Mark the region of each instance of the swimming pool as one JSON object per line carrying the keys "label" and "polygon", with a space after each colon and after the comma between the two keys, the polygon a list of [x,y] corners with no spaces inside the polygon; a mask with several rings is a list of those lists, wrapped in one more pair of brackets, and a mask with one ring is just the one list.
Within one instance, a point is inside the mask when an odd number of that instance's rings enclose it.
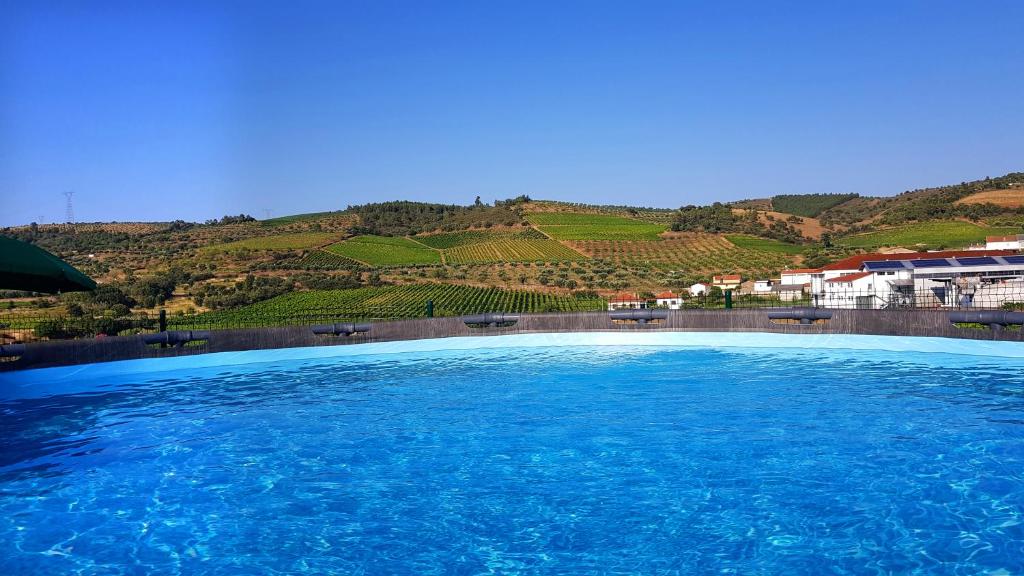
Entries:
{"label": "swimming pool", "polygon": [[1018,573],[1024,569],[1024,359],[1020,344],[900,338],[718,334],[577,334],[466,339],[227,354],[0,374],[0,574],[155,574],[720,573]]}

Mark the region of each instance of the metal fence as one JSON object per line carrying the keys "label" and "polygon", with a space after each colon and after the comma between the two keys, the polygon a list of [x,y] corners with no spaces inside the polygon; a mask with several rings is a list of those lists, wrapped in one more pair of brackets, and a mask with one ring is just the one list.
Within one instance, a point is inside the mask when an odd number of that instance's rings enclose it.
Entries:
{"label": "metal fence", "polygon": [[[492,311],[466,308],[456,303],[439,302],[428,310],[428,302],[418,307],[371,306],[352,308],[310,308],[284,312],[254,312],[250,310],[232,310],[186,314],[138,314],[122,316],[73,316],[62,314],[23,313],[16,310],[0,314],[0,344],[149,333],[167,330],[203,330],[311,325],[359,321],[381,321],[415,317],[459,315]],[[804,306],[837,309],[903,310],[908,309],[991,309],[1024,310],[1024,282],[1007,282],[966,288],[954,285],[912,290],[860,291],[839,289],[817,294],[806,291],[751,293],[717,292],[691,297],[681,297],[660,307],[687,309],[771,308]],[[658,307],[658,299],[650,298],[643,303],[623,308]],[[502,310],[506,312],[527,312],[527,310]]]}

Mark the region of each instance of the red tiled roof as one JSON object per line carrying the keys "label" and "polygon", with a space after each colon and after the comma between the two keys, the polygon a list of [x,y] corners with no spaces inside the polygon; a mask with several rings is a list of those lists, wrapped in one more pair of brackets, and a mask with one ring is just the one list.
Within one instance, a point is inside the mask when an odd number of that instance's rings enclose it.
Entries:
{"label": "red tiled roof", "polygon": [[975,250],[971,251],[947,251],[889,254],[863,254],[849,257],[824,266],[820,271],[851,270],[858,270],[866,261],[878,261],[911,260],[924,258],[933,259],[982,256],[1001,256],[1017,254],[1016,250]]}
{"label": "red tiled roof", "polygon": [[679,297],[671,291],[666,291],[668,292],[663,292],[656,295],[656,299],[671,299]]}
{"label": "red tiled roof", "polygon": [[642,302],[646,300],[641,298],[640,298],[633,294],[625,293],[621,293],[614,296],[609,300],[612,302]]}
{"label": "red tiled roof", "polygon": [[826,281],[829,282],[851,282],[863,278],[874,273],[871,272],[860,272],[833,278]]}
{"label": "red tiled roof", "polygon": [[723,275],[721,276],[714,276],[713,279],[714,282],[741,281],[741,275]]}
{"label": "red tiled roof", "polygon": [[1021,237],[1018,235],[1011,235],[1007,236],[986,236],[986,242],[1009,242],[1018,241]]}

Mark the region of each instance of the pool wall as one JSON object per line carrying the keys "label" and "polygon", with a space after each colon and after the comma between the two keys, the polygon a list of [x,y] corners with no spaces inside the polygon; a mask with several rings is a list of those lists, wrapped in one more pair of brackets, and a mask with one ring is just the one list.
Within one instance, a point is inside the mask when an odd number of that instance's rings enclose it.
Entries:
{"label": "pool wall", "polygon": [[0,370],[13,370],[148,358],[158,358],[222,352],[340,345],[458,337],[542,333],[628,332],[747,332],[793,334],[847,334],[933,337],[995,341],[1024,342],[1024,331],[958,327],[950,322],[948,311],[934,310],[833,310],[831,320],[811,324],[777,323],[770,320],[766,309],[736,309],[732,310],[691,310],[669,311],[666,319],[657,324],[614,323],[606,312],[522,314],[514,325],[506,327],[469,327],[458,317],[410,319],[373,323],[368,333],[348,336],[315,335],[310,326],[242,329],[211,331],[209,339],[203,343],[182,347],[147,346],[140,336],[129,336],[34,343],[26,346],[23,355],[16,360],[0,362]]}

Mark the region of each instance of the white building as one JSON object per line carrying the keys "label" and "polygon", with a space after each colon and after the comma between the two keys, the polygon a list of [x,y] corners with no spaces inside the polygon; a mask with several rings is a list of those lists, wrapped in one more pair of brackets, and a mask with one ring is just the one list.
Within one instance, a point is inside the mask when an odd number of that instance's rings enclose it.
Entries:
{"label": "white building", "polygon": [[832,278],[825,281],[826,290],[824,305],[831,308],[882,308],[875,304],[874,284],[875,280],[874,274],[870,272],[858,272]]}
{"label": "white building", "polygon": [[647,309],[647,300],[634,294],[624,293],[616,295],[609,299],[608,304],[608,309],[609,311],[621,309]]}
{"label": "white building", "polygon": [[780,301],[793,302],[804,299],[809,285],[794,284],[790,285],[780,283],[773,286],[772,289],[773,293],[776,294]]}
{"label": "white building", "polygon": [[753,286],[753,292],[763,294],[772,292],[773,284],[773,280],[767,279],[769,280],[755,280]]}
{"label": "white building", "polygon": [[696,283],[691,285],[688,290],[691,296],[695,297],[707,294],[708,290],[708,285],[701,283]]}
{"label": "white building", "polygon": [[1008,302],[1024,302],[1024,255],[1013,251],[955,251],[897,254],[873,254],[854,256],[826,266],[811,275],[812,300],[817,305],[835,308],[957,307],[967,306],[999,307]]}
{"label": "white building", "polygon": [[803,285],[811,283],[812,274],[821,271],[818,269],[812,269],[806,268],[804,269],[792,269],[782,271],[781,275],[780,284],[789,286],[796,285]]}
{"label": "white building", "polygon": [[682,304],[682,297],[670,291],[663,292],[656,295],[656,304],[660,307],[666,307],[670,309],[680,309]]}
{"label": "white building", "polygon": [[742,279],[740,275],[723,275],[719,276],[713,276],[712,282],[712,286],[716,287],[722,290],[737,290],[741,287]]}
{"label": "white building", "polygon": [[990,236],[986,237],[986,250],[1021,250],[1024,246],[1024,234],[1019,235],[1001,236]]}

